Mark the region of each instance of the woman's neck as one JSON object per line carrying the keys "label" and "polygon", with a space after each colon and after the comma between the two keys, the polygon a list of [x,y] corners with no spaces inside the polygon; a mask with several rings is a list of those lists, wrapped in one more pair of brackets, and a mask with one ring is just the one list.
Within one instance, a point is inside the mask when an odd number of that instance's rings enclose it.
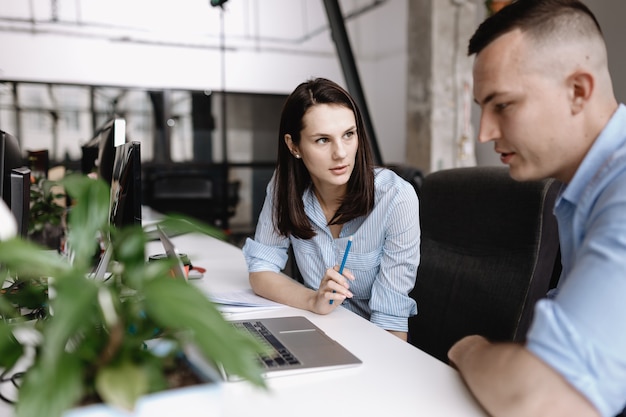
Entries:
{"label": "woman's neck", "polygon": [[325,189],[321,189],[317,187],[314,187],[314,192],[317,198],[326,218],[327,222],[333,218],[337,211],[345,194],[345,187],[328,187]]}

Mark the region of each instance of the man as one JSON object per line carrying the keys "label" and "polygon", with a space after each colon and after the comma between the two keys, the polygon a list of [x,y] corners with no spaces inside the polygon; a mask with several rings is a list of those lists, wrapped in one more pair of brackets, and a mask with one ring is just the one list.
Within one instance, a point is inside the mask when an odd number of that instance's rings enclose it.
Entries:
{"label": "man", "polygon": [[449,357],[481,404],[493,416],[616,416],[626,406],[626,108],[616,102],[608,69],[606,49],[600,27],[590,10],[577,0],[518,0],[486,20],[477,30],[469,43],[469,55],[476,54],[473,70],[475,99],[481,108],[479,138],[481,142],[493,141],[503,163],[509,165],[511,177],[521,181],[552,177],[566,183],[555,205],[561,245],[563,270],[556,293],[537,304],[525,345],[491,343],[480,336],[469,336],[456,343],[449,351]]}

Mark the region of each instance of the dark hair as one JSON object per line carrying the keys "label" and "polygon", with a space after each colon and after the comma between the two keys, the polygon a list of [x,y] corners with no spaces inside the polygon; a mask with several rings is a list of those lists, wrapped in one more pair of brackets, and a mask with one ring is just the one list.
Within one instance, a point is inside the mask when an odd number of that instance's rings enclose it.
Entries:
{"label": "dark hair", "polygon": [[322,78],[315,78],[298,85],[285,101],[282,111],[278,137],[278,150],[274,194],[274,226],[280,234],[286,236],[292,235],[302,239],[309,239],[316,235],[305,213],[302,198],[305,191],[312,183],[310,175],[302,160],[294,158],[284,140],[288,133],[296,147],[300,142],[304,115],[312,107],[318,104],[333,104],[345,107],[353,111],[355,117],[358,142],[358,148],[355,159],[355,165],[347,185],[347,190],[338,210],[328,224],[343,224],[357,217],[369,214],[374,207],[374,169],[371,149],[361,114],[355,102],[348,92],[332,81]]}
{"label": "dark hair", "polygon": [[468,55],[477,54],[500,36],[516,29],[529,33],[536,39],[543,39],[547,35],[561,30],[560,22],[568,22],[571,28],[588,36],[594,33],[602,37],[602,33],[599,23],[588,7],[578,0],[517,0],[503,8],[498,12],[486,19],[478,28],[470,40],[468,48]]}

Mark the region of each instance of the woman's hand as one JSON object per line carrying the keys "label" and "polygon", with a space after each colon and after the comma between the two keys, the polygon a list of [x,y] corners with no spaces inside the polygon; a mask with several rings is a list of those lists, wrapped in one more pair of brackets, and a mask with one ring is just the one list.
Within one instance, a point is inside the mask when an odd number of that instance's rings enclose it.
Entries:
{"label": "woman's hand", "polygon": [[319,314],[328,314],[340,305],[347,298],[352,298],[353,294],[349,290],[350,285],[349,282],[355,279],[354,275],[349,270],[344,268],[343,274],[338,274],[339,265],[332,268],[328,268],[325,272],[325,274],[321,281],[320,286],[315,294],[313,302],[313,311]]}

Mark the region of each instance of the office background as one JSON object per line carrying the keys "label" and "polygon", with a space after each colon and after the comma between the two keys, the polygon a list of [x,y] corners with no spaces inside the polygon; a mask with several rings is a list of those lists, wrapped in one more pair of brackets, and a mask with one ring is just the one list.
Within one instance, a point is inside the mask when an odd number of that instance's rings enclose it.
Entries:
{"label": "office background", "polygon": [[[228,0],[222,8],[212,7],[209,0],[107,0],[0,0],[0,111],[0,128],[17,134],[24,149],[48,148],[54,161],[80,158],[80,144],[87,141],[96,127],[115,111],[127,117],[130,137],[141,141],[144,160],[227,162],[233,165],[229,175],[239,183],[240,198],[232,226],[252,224],[274,156],[276,128],[283,99],[299,82],[314,76],[328,77],[346,85],[322,0]],[[340,5],[384,164],[407,164],[427,172],[458,166],[499,164],[491,145],[476,145],[477,112],[471,97],[471,59],[465,56],[467,40],[485,14],[483,0],[340,0]],[[623,1],[589,0],[585,3],[595,12],[605,32],[618,100],[626,97],[626,64],[621,55],[622,22],[626,6]],[[154,123],[154,102],[169,103],[162,126]],[[194,120],[193,108],[202,107],[212,115],[203,121]],[[199,124],[209,141],[198,141],[194,129]]]}

